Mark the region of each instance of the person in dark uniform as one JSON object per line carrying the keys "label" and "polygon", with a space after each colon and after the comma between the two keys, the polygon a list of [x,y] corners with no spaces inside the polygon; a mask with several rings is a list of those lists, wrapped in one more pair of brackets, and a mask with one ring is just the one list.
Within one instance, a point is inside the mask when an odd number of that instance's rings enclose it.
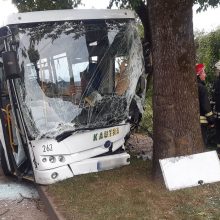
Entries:
{"label": "person in dark uniform", "polygon": [[210,102],[208,97],[208,93],[207,89],[205,85],[205,79],[206,77],[205,68],[204,64],[197,64],[196,67],[196,71],[198,86],[199,99],[200,113],[200,121],[202,134],[203,140],[205,145],[207,145],[207,130],[208,126],[214,127],[215,120],[211,108]]}
{"label": "person in dark uniform", "polygon": [[213,96],[213,100],[215,104],[215,110],[216,124],[215,122],[216,128],[216,132],[217,150],[218,154],[220,154],[220,61],[216,63],[215,66],[216,79],[214,83],[214,87],[213,88],[214,92]]}

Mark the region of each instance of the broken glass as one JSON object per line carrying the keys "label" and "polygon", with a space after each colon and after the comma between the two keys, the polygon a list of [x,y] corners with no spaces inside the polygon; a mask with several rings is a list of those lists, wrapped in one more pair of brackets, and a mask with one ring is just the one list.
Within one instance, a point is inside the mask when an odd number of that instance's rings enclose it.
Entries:
{"label": "broken glass", "polygon": [[68,130],[76,130],[112,126],[125,122],[129,117],[129,106],[134,96],[137,83],[144,70],[141,42],[139,38],[135,24],[133,20],[95,20],[91,21],[76,21],[28,24],[13,27],[17,43],[16,47],[19,62],[21,78],[16,80],[16,87],[18,94],[24,119],[27,126],[29,135],[34,138],[47,137],[54,137]]}

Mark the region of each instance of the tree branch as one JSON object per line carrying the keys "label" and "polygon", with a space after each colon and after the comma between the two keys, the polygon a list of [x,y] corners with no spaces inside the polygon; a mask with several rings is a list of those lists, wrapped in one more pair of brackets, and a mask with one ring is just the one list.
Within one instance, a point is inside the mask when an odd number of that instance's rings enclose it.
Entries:
{"label": "tree branch", "polygon": [[139,17],[144,27],[144,35],[145,41],[149,42],[151,45],[151,33],[149,17],[148,5],[147,5],[142,1],[140,1],[140,3],[136,5],[136,7],[134,9],[137,14]]}

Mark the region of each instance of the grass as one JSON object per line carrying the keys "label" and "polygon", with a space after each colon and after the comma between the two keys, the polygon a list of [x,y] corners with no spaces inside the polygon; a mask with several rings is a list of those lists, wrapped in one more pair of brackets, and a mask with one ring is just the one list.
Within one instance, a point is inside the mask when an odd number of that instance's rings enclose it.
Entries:
{"label": "grass", "polygon": [[203,220],[210,219],[220,219],[220,183],[207,185],[176,191],[169,192],[164,185],[151,181],[151,161],[145,162],[141,160],[133,159],[130,166],[126,166],[119,169],[78,176],[53,185],[48,186],[48,193],[53,197],[55,202],[58,206],[58,210],[62,212],[66,219],[77,219],[82,220],[86,219],[95,220],[128,219],[138,219],[161,220],[170,219],[168,220],[187,219]]}

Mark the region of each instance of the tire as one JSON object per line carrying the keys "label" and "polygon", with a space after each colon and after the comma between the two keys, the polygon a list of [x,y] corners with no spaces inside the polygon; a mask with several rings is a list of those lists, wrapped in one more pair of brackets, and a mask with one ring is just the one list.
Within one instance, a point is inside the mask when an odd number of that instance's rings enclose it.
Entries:
{"label": "tire", "polygon": [[0,143],[0,153],[1,165],[3,172],[5,176],[11,176],[12,175],[9,169],[8,168],[7,162],[5,156],[3,147],[2,147]]}

